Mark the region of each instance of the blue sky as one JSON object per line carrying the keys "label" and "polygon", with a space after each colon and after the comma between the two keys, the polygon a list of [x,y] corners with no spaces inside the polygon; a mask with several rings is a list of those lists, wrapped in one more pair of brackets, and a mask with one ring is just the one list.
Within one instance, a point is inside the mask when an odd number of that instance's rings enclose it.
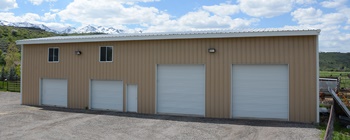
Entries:
{"label": "blue sky", "polygon": [[136,32],[140,30],[144,32],[182,31],[205,30],[222,30],[239,29],[268,28],[303,29],[307,28],[314,29],[321,29],[320,42],[320,51],[326,52],[330,51],[343,52],[350,52],[350,4],[349,0],[236,0],[135,0],[0,0],[0,20],[5,20],[11,22],[29,22],[37,24],[44,24],[53,29],[60,31],[70,26],[80,28],[89,24],[122,29],[128,32]]}

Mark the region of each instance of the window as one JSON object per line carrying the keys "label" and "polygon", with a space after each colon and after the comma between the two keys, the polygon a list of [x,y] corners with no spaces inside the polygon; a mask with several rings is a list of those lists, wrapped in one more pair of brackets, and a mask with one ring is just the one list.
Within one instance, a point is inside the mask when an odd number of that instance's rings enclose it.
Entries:
{"label": "window", "polygon": [[48,59],[49,62],[58,62],[59,60],[59,48],[49,48],[49,52]]}
{"label": "window", "polygon": [[112,54],[113,48],[112,46],[103,46],[105,47],[100,47],[100,61],[103,62],[112,62],[113,56],[113,52]]}

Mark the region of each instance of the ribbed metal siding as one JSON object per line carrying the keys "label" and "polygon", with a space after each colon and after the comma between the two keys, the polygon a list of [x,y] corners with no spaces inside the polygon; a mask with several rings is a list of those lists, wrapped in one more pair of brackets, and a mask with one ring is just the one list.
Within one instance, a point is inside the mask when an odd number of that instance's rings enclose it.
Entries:
{"label": "ribbed metal siding", "polygon": [[[124,82],[124,111],[125,109],[126,84],[138,84],[138,112],[151,114],[155,113],[156,91],[156,64],[205,64],[206,68],[206,117],[230,118],[231,94],[231,68],[232,64],[289,64],[290,80],[289,86],[290,102],[290,121],[307,122],[316,122],[316,51],[316,36],[304,36],[302,37],[269,37],[247,38],[206,39],[135,41],[108,42],[92,43],[78,43],[35,45],[25,45],[23,55],[23,104],[39,105],[39,78],[64,78],[68,79],[68,108],[84,108],[88,106],[89,102],[89,83],[90,79],[98,79],[121,80]],[[99,62],[99,46],[114,46],[113,51],[113,62]],[[60,47],[60,63],[47,63],[47,51],[48,47]],[[207,48],[214,48],[218,51],[213,54],[207,52]],[[79,49],[83,54],[78,56],[73,53]]]}

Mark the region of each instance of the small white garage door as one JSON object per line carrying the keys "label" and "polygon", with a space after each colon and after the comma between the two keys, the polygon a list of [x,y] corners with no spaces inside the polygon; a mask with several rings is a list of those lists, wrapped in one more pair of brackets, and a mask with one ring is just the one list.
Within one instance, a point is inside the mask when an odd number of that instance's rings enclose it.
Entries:
{"label": "small white garage door", "polygon": [[205,69],[204,65],[158,65],[157,72],[157,112],[160,113],[173,114],[196,115],[205,116]]}
{"label": "small white garage door", "polygon": [[67,107],[67,89],[68,91],[67,84],[68,84],[66,79],[42,79],[41,84],[42,88],[41,103],[43,105],[55,106],[62,107]]}
{"label": "small white garage door", "polygon": [[127,111],[130,112],[137,112],[137,103],[138,99],[137,98],[137,85],[127,85]]}
{"label": "small white garage door", "polygon": [[288,120],[289,116],[289,100],[288,69],[288,65],[233,65],[232,70],[232,112],[233,118],[246,118],[269,119]]}
{"label": "small white garage door", "polygon": [[110,110],[123,111],[123,82],[121,81],[117,81],[99,80],[92,80],[91,83],[91,99],[90,97],[91,103],[91,108],[94,109]]}

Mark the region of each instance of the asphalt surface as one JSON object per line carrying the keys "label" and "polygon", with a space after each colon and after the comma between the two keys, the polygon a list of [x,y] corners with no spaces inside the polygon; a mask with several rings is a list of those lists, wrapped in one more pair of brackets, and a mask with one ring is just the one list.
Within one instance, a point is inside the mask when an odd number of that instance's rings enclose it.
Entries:
{"label": "asphalt surface", "polygon": [[308,140],[319,139],[320,131],[313,125],[309,124],[285,122],[273,121],[262,121],[223,119],[214,119],[191,117],[181,117],[158,115],[148,115],[132,113],[123,113],[103,111],[79,110],[49,107],[39,107],[20,105],[20,93],[0,92],[0,139],[24,139],[28,140],[51,139],[53,140],[58,139],[123,139],[131,140],[136,139],[159,139],[163,140],[172,139],[196,139],[200,140],[209,139],[220,139],[251,140],[255,139],[268,140],[294,140],[303,139]]}

